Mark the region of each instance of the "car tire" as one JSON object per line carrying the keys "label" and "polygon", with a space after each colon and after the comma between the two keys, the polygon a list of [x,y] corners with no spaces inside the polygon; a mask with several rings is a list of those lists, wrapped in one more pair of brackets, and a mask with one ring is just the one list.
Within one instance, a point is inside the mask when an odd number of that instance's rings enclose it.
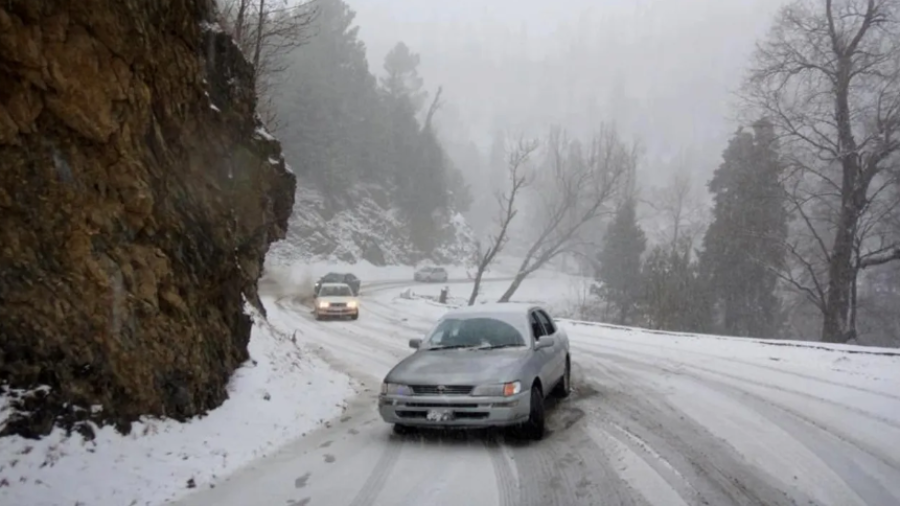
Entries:
{"label": "car tire", "polygon": [[400,424],[393,424],[393,433],[397,435],[407,435],[411,434],[416,431],[414,428],[406,425]]}
{"label": "car tire", "polygon": [[320,314],[316,313],[315,316],[315,320],[320,321],[321,321],[323,317]]}
{"label": "car tire", "polygon": [[544,399],[540,386],[534,385],[531,391],[529,420],[525,422],[521,428],[522,436],[526,439],[536,441],[543,439],[545,432],[545,416]]}
{"label": "car tire", "polygon": [[358,312],[357,314],[352,315],[350,319],[356,321],[354,320],[358,320],[359,316]]}
{"label": "car tire", "polygon": [[555,390],[555,394],[560,398],[566,398],[570,395],[571,391],[571,365],[569,357],[566,357],[566,361],[564,374],[557,385]]}

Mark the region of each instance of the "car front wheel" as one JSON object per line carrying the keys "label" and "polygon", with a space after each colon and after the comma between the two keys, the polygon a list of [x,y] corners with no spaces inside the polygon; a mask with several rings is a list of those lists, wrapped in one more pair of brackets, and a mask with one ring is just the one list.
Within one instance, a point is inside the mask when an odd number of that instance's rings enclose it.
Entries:
{"label": "car front wheel", "polygon": [[531,391],[529,420],[521,427],[522,434],[526,439],[533,440],[539,440],[543,439],[545,432],[545,414],[543,394],[538,386],[533,386]]}

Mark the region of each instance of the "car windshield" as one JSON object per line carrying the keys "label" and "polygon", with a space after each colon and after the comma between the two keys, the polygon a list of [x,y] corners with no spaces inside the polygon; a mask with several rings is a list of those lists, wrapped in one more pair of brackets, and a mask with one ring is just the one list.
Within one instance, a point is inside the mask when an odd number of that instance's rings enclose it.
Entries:
{"label": "car windshield", "polygon": [[441,321],[435,328],[425,342],[425,348],[433,349],[456,348],[484,348],[514,346],[524,346],[525,342],[521,332],[508,322],[492,317],[473,317],[471,318],[448,318]]}
{"label": "car windshield", "polygon": [[319,292],[319,297],[326,296],[352,296],[352,292],[349,286],[323,286]]}

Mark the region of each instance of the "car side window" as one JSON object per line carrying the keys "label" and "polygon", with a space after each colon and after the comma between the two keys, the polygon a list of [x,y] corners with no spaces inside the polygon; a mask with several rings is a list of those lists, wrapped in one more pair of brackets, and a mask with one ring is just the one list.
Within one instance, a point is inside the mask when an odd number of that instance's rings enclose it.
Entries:
{"label": "car side window", "polygon": [[547,331],[548,335],[552,335],[556,333],[556,329],[555,325],[553,321],[545,311],[541,310],[537,310],[536,313],[539,319]]}
{"label": "car side window", "polygon": [[546,331],[544,327],[538,319],[534,311],[529,313],[529,320],[535,340],[537,340],[546,335],[547,335]]}

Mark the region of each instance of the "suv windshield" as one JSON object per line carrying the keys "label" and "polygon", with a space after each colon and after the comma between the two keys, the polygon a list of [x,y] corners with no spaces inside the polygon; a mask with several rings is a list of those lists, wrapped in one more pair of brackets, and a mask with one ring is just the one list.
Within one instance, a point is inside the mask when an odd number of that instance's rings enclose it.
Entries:
{"label": "suv windshield", "polygon": [[425,342],[427,348],[437,349],[451,347],[488,347],[511,346],[525,346],[525,341],[520,332],[509,323],[491,317],[477,317],[473,318],[449,318],[440,322]]}
{"label": "suv windshield", "polygon": [[319,292],[319,297],[326,296],[352,296],[352,292],[349,286],[323,286]]}

